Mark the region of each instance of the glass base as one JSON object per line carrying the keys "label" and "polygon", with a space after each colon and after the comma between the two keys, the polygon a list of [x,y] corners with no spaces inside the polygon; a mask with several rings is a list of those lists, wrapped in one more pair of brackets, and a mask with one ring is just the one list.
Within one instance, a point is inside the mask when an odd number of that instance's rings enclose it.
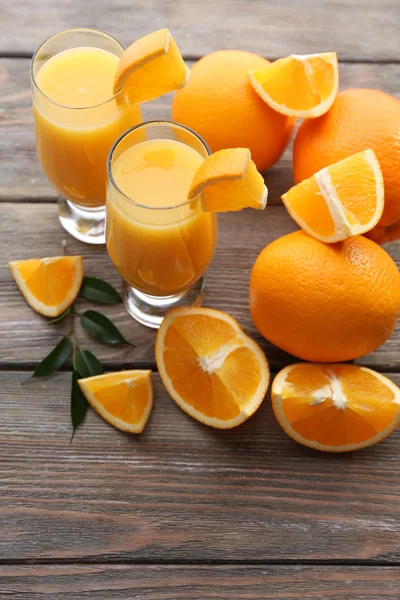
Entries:
{"label": "glass base", "polygon": [[137,290],[123,280],[122,294],[127,311],[135,320],[144,325],[151,328],[158,329],[166,313],[173,308],[192,306],[199,306],[203,303],[205,284],[203,277],[190,288],[179,294],[164,297],[147,295]]}
{"label": "glass base", "polygon": [[58,203],[58,214],[62,227],[71,235],[75,238],[83,242],[90,244],[105,244],[105,207],[95,208],[91,209],[81,207],[63,198],[59,198]]}

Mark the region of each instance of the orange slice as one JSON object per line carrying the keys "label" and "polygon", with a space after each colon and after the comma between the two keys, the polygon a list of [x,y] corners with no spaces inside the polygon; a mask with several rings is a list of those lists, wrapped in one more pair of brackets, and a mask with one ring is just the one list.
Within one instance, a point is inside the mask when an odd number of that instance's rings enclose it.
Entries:
{"label": "orange slice", "polygon": [[355,235],[362,234],[374,228],[382,216],[384,205],[384,187],[382,174],[379,163],[373,151],[369,149],[349,157],[321,170],[310,178],[303,181],[289,190],[282,198],[285,205],[292,218],[310,235],[321,241],[328,243],[334,243]]}
{"label": "orange slice", "polygon": [[257,93],[271,108],[284,115],[303,118],[316,117],[323,115],[330,109],[337,95],[339,78],[338,62],[336,52],[305,55],[292,55],[278,60],[259,70],[248,71],[251,85]]}
{"label": "orange slice", "polygon": [[263,210],[266,206],[268,191],[263,179],[251,158],[250,150],[246,148],[232,148],[218,151],[206,158],[197,171],[190,188],[188,197],[195,199],[201,193],[201,200],[204,210],[208,212],[221,212],[234,211],[249,207]]}
{"label": "orange slice", "polygon": [[275,415],[283,430],[293,439],[301,444],[316,449],[329,452],[345,452],[371,446],[384,439],[396,429],[400,422],[400,389],[386,377],[368,368],[347,364],[321,364],[299,363],[284,368],[275,378],[272,388],[272,404]]}
{"label": "orange slice", "polygon": [[250,338],[246,335],[234,319],[225,313],[213,309],[193,308],[172,309],[162,321],[157,337],[155,350],[157,366],[164,385],[174,401],[190,416],[207,425],[217,428],[226,429],[236,427],[245,421],[257,410],[265,396],[269,382],[269,369],[267,360],[261,348]]}
{"label": "orange slice", "polygon": [[153,388],[150,370],[128,370],[115,373],[110,373],[78,380],[80,387],[87,400],[100,416],[111,425],[123,431],[141,434],[149,418],[153,405]]}
{"label": "orange slice", "polygon": [[21,292],[30,306],[40,314],[50,317],[56,317],[63,313],[74,301],[80,290],[84,273],[82,256],[66,256],[64,257],[52,257],[9,262],[9,268]]}
{"label": "orange slice", "polygon": [[114,94],[123,88],[130,103],[137,103],[150,101],[162,95],[180,88],[186,84],[190,75],[190,71],[183,59],[177,45],[168,29],[161,29],[145,36],[136,41],[126,49],[120,58],[114,80]]}

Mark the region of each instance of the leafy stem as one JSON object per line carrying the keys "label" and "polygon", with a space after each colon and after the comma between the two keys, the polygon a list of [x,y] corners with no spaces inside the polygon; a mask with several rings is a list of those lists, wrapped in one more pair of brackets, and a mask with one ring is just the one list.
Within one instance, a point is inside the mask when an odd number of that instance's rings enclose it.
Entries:
{"label": "leafy stem", "polygon": [[[70,400],[71,420],[73,430],[71,442],[76,430],[84,420],[88,406],[87,400],[79,387],[79,380],[102,374],[104,370],[97,358],[89,351],[84,349],[78,341],[76,323],[76,317],[78,317],[83,328],[100,342],[106,344],[127,344],[134,346],[131,342],[127,341],[116,326],[102,313],[92,310],[87,310],[83,313],[77,312],[74,303],[60,315],[50,320],[47,324],[57,324],[70,314],[70,329],[42,361],[36,367],[31,378],[37,378],[52,375],[61,368],[72,355],[73,371],[72,375]],[[118,304],[122,302],[120,294],[108,283],[98,278],[90,277],[84,277],[81,289],[81,295],[90,301],[105,304]],[[66,254],[66,244],[64,240],[63,245],[64,254]]]}

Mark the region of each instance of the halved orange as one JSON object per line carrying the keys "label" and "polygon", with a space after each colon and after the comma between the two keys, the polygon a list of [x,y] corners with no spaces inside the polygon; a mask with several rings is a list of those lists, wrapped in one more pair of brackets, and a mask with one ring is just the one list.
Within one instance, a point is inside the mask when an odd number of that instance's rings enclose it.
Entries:
{"label": "halved orange", "polygon": [[339,72],[336,52],[305,55],[293,55],[280,59],[261,69],[248,72],[251,85],[257,93],[271,108],[284,115],[302,118],[318,117],[326,113],[331,107],[337,95],[339,79]]}
{"label": "halved orange", "polygon": [[355,450],[373,445],[390,435],[400,425],[400,390],[392,381],[369,368],[347,364],[323,364],[299,363],[284,368],[276,377],[272,386],[272,404],[275,415],[283,430],[293,439],[301,444],[318,450],[330,452],[342,452]]}
{"label": "halved orange", "polygon": [[123,89],[125,93],[122,98],[127,97],[130,103],[147,102],[184,86],[187,82],[190,75],[190,70],[184,62],[178,47],[169,30],[165,28],[149,34],[136,41],[127,48],[121,56],[114,79],[114,94]]}
{"label": "halved orange", "polygon": [[190,198],[197,198],[200,193],[203,210],[209,212],[219,212],[234,211],[249,207],[263,210],[266,206],[268,191],[263,179],[251,158],[250,150],[246,148],[231,148],[218,151],[206,158],[197,171],[191,185],[188,196]]}
{"label": "halved orange", "polygon": [[126,370],[82,379],[78,381],[80,387],[87,400],[100,416],[110,424],[123,431],[141,434],[149,418],[153,405],[153,388],[150,370]]}
{"label": "halved orange", "polygon": [[326,243],[334,243],[355,235],[362,234],[374,228],[380,219],[384,208],[384,188],[382,172],[375,153],[369,149],[351,156],[325,168],[290,189],[282,198],[285,205],[292,218],[310,235],[319,240]]}
{"label": "halved orange", "polygon": [[82,283],[84,272],[82,256],[64,256],[62,257],[50,257],[39,259],[32,259],[9,262],[9,268],[21,292],[30,306],[40,314],[50,317],[56,317],[63,313],[74,301],[79,292]]}
{"label": "halved orange", "polygon": [[249,337],[243,331],[235,320],[227,314],[217,310],[191,307],[171,310],[162,321],[157,337],[155,351],[157,366],[164,385],[174,401],[190,416],[207,425],[217,428],[226,429],[236,427],[245,421],[257,410],[265,396],[269,382],[269,371],[268,362],[261,348]]}

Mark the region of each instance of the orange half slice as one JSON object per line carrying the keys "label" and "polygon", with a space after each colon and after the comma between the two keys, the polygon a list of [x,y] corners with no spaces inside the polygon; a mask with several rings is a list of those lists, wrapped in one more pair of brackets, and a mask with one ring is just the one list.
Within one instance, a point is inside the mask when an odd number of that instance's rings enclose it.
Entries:
{"label": "orange half slice", "polygon": [[87,400],[103,419],[118,429],[132,433],[141,433],[149,418],[153,405],[153,388],[150,370],[128,370],[115,373],[105,374],[79,380],[79,385]]}
{"label": "orange half slice", "polygon": [[176,43],[168,29],[161,29],[145,36],[136,41],[125,50],[120,59],[116,72],[114,82],[114,94],[123,88],[125,95],[130,103],[138,103],[150,101],[167,93],[183,87],[189,79],[190,71],[183,59]]}
{"label": "orange half slice", "polygon": [[79,292],[82,283],[84,272],[82,256],[66,256],[64,257],[52,257],[14,261],[9,263],[10,270],[21,292],[30,306],[40,314],[50,317],[56,317],[63,313],[74,301]]}
{"label": "orange half slice", "polygon": [[207,425],[217,428],[226,429],[236,427],[245,421],[257,410],[265,396],[269,382],[269,369],[267,360],[261,348],[250,338],[244,332],[233,318],[222,312],[206,308],[184,308],[171,310],[164,319],[158,332],[155,349],[157,366],[164,385],[174,401],[190,416]]}
{"label": "orange half slice", "polygon": [[267,202],[268,191],[262,176],[257,170],[255,163],[251,159],[250,149],[245,148],[232,148],[218,151],[206,158],[197,171],[191,185],[188,196],[190,198],[197,199],[200,194],[203,209],[208,212],[219,212],[236,211],[248,207],[263,210]]}
{"label": "orange half slice", "polygon": [[391,381],[382,375],[368,368],[346,364],[326,364],[298,363],[285,368],[276,377],[272,386],[272,404],[275,415],[283,430],[293,439],[303,445],[319,450],[330,452],[342,452],[351,451],[373,445],[390,435],[400,424],[400,389]]}
{"label": "orange half slice", "polygon": [[254,70],[249,72],[250,83],[259,96],[273,109],[284,115],[302,118],[318,117],[326,113],[331,107],[337,95],[339,79],[338,59],[335,52],[304,55],[292,55],[278,60],[260,70]]}
{"label": "orange half slice", "polygon": [[384,187],[382,174],[379,163],[374,152],[369,149],[349,157],[323,169],[290,189],[282,198],[285,205],[292,218],[310,235],[321,241],[328,243],[335,243],[352,236],[365,233],[373,229],[380,219],[384,208]]}

